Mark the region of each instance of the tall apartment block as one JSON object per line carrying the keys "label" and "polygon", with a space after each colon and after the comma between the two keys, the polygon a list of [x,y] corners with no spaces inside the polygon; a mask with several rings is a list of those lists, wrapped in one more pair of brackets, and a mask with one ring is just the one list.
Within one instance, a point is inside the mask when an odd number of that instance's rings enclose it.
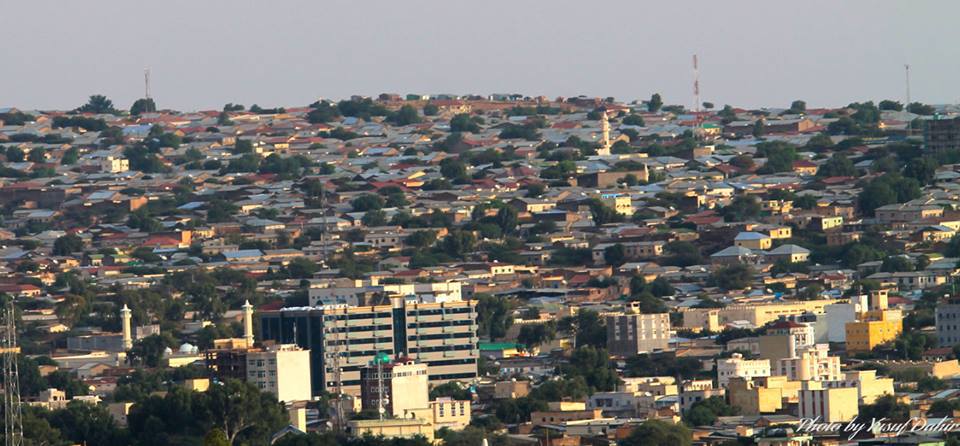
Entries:
{"label": "tall apartment block", "polygon": [[606,315],[607,336],[607,347],[611,355],[616,356],[629,357],[641,353],[668,350],[671,333],[669,314],[640,314],[639,306],[633,303],[622,313]]}
{"label": "tall apartment block", "polygon": [[467,381],[477,377],[477,360],[479,356],[475,301],[458,301],[434,303],[419,303],[401,296],[391,297],[391,305],[353,307],[344,305],[288,308],[260,313],[263,340],[282,344],[295,344],[310,351],[312,389],[315,394],[324,391],[335,393],[338,383],[336,370],[339,365],[339,382],[344,392],[356,396],[360,396],[360,369],[372,361],[378,353],[385,353],[394,358],[408,358],[429,366],[429,381],[434,384],[457,380]]}
{"label": "tall apartment block", "polygon": [[942,303],[937,305],[935,312],[935,324],[936,328],[938,345],[941,347],[950,347],[960,343],[960,304],[954,303]]}

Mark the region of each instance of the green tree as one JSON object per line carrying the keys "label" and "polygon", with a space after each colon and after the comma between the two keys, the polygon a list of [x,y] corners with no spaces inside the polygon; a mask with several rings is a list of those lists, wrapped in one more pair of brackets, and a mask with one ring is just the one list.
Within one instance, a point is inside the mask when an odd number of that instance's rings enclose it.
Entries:
{"label": "green tree", "polygon": [[382,209],[385,203],[384,199],[377,195],[369,194],[364,194],[350,201],[354,212],[363,212],[371,210],[377,210]]}
{"label": "green tree", "polygon": [[470,132],[475,133],[480,131],[480,127],[471,117],[468,113],[462,113],[454,116],[450,121],[450,128],[451,132]]}
{"label": "green tree", "polygon": [[474,251],[476,243],[476,238],[471,232],[460,230],[454,230],[440,241],[440,249],[449,256],[459,258],[463,258],[468,254]]}
{"label": "green tree", "polygon": [[734,198],[730,204],[722,208],[720,213],[724,216],[725,220],[729,222],[734,222],[745,221],[758,216],[762,208],[759,201],[756,197],[748,195],[739,195]]}
{"label": "green tree", "polygon": [[231,444],[236,444],[238,439],[242,438],[250,444],[269,444],[270,436],[282,427],[287,424],[287,417],[282,406],[271,393],[261,392],[251,383],[235,380],[228,380],[222,385],[212,386],[208,391],[210,413],[212,417],[213,425],[222,430]]}
{"label": "green tree", "polygon": [[117,426],[116,422],[104,406],[90,404],[79,401],[72,401],[67,404],[66,408],[50,412],[50,424],[57,427],[63,436],[75,444],[105,445],[124,444],[130,444],[126,433]]}
{"label": "green tree", "polygon": [[53,250],[53,255],[68,255],[75,252],[79,252],[83,250],[83,240],[75,234],[67,234],[56,239],[54,243]]}
{"label": "green tree", "polygon": [[648,111],[653,112],[658,112],[661,108],[663,106],[663,102],[660,93],[654,93],[649,100],[647,104]]}
{"label": "green tree", "polygon": [[105,96],[97,94],[98,95],[91,95],[87,103],[77,109],[77,111],[84,113],[107,114],[113,114],[117,112],[113,105],[112,101]]}
{"label": "green tree", "polygon": [[922,115],[934,115],[935,111],[934,107],[918,102],[912,102],[907,107],[907,111],[911,113]]}
{"label": "green tree", "polygon": [[603,253],[605,262],[610,265],[618,267],[624,263],[626,259],[625,247],[619,243],[612,245],[605,248]]}
{"label": "green tree", "polygon": [[214,428],[207,433],[204,437],[203,442],[203,446],[230,446],[231,444],[225,433],[221,429]]}
{"label": "green tree", "polygon": [[315,273],[319,270],[319,266],[313,261],[305,257],[297,257],[290,261],[286,268],[291,278],[307,279],[312,278]]}
{"label": "green tree", "polygon": [[426,116],[433,116],[437,115],[439,111],[439,107],[437,105],[427,102],[423,107],[423,114]]}
{"label": "green tree", "polygon": [[860,406],[858,418],[866,420],[879,419],[885,418],[891,422],[902,422],[910,419],[910,406],[900,402],[896,396],[888,394],[877,398],[874,403]]}
{"label": "green tree", "polygon": [[887,111],[903,111],[903,104],[897,101],[889,100],[881,100],[878,105],[880,110]]}
{"label": "green tree", "polygon": [[720,269],[714,272],[713,277],[719,287],[724,290],[736,290],[748,288],[753,280],[753,270],[749,266],[741,264],[734,264]]}
{"label": "green tree", "polygon": [[443,397],[448,397],[457,400],[472,400],[472,395],[470,391],[463,383],[456,381],[449,381],[445,383],[437,385],[430,389],[429,398],[432,400]]}
{"label": "green tree", "polygon": [[152,98],[141,98],[134,102],[130,109],[130,114],[134,116],[138,116],[143,113],[156,112],[157,110],[156,104]]}
{"label": "green tree", "polygon": [[713,425],[717,418],[721,416],[728,416],[739,415],[740,411],[738,407],[731,406],[721,397],[711,397],[694,403],[684,416],[685,420],[689,424],[693,426],[708,426]]}
{"label": "green tree", "polygon": [[590,345],[583,345],[576,348],[572,354],[568,366],[563,369],[564,376],[568,378],[582,377],[588,386],[595,391],[612,391],[620,381],[614,365],[607,350],[603,348],[596,348]]}
{"label": "green tree", "polygon": [[389,120],[396,125],[400,126],[404,126],[420,122],[420,118],[416,108],[408,104],[402,106],[395,114],[391,115]]}
{"label": "green tree", "polygon": [[817,176],[822,177],[846,176],[857,177],[857,171],[852,162],[847,157],[840,153],[834,153],[828,161],[821,165],[817,172]]}
{"label": "green tree", "polygon": [[621,123],[624,125],[637,126],[644,127],[645,123],[643,119],[640,115],[634,114],[630,114],[622,119]]}
{"label": "green tree", "polygon": [[509,300],[504,297],[497,297],[486,295],[479,295],[477,299],[478,330],[479,334],[488,336],[492,341],[504,337],[507,331],[513,325],[512,306]]}
{"label": "green tree", "polygon": [[552,341],[556,337],[556,324],[552,321],[544,323],[527,324],[522,326],[518,335],[517,341],[525,346],[526,351],[531,351],[543,344]]}
{"label": "green tree", "polygon": [[387,224],[387,220],[386,215],[384,211],[380,209],[372,209],[365,213],[361,220],[364,225],[369,227],[378,226],[383,226]]}
{"label": "green tree", "polygon": [[579,310],[576,315],[565,319],[561,320],[559,327],[564,330],[570,332],[574,332],[575,346],[592,346],[596,348],[606,348],[607,338],[606,328],[598,313],[592,310]]}
{"label": "green tree", "polygon": [[458,158],[445,158],[440,163],[440,173],[447,179],[455,180],[467,177],[466,164]]}
{"label": "green tree", "polygon": [[511,206],[502,206],[499,210],[495,218],[495,222],[501,229],[504,234],[511,234],[515,232],[518,222],[518,212]]}
{"label": "green tree", "polygon": [[137,340],[134,344],[130,352],[130,356],[136,360],[141,362],[148,367],[156,367],[160,366],[165,348],[172,348],[176,347],[176,343],[172,336],[165,331],[163,334],[153,335]]}
{"label": "green tree", "polygon": [[690,446],[692,443],[692,434],[690,430],[681,424],[673,424],[657,420],[648,420],[643,423],[634,429],[628,437],[617,443],[621,446]]}

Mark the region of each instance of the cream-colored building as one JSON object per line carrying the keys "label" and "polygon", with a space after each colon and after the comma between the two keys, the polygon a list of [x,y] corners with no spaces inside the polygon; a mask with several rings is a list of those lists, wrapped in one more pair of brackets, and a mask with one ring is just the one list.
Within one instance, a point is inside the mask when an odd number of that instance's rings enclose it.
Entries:
{"label": "cream-colored building", "polygon": [[842,378],[838,380],[822,382],[824,387],[837,388],[857,388],[859,397],[859,404],[873,404],[878,397],[888,394],[894,395],[894,379],[890,378],[876,377],[877,370],[857,370],[846,372]]}
{"label": "cream-colored building", "polygon": [[836,423],[850,421],[859,414],[859,394],[857,388],[832,388],[824,387],[823,383],[816,381],[806,381],[799,393],[799,417],[809,419],[819,418],[822,423]]}
{"label": "cream-colored building", "polygon": [[429,403],[432,415],[432,421],[435,429],[448,428],[454,430],[460,430],[470,424],[471,418],[471,401],[463,400],[455,400],[451,398],[446,397],[439,398]]}
{"label": "cream-colored building", "polygon": [[100,160],[100,172],[117,173],[125,172],[129,170],[129,160],[125,158],[121,158],[110,156],[108,156]]}
{"label": "cream-colored building", "polygon": [[808,313],[823,314],[825,306],[835,303],[835,299],[820,299],[820,300],[773,302],[727,305],[729,306],[720,309],[704,308],[691,308],[683,309],[683,328],[698,330],[703,329],[714,331],[720,331],[724,325],[736,321],[745,321],[756,328],[776,320],[782,316],[797,315]]}
{"label": "cream-colored building", "polygon": [[434,441],[434,427],[430,422],[424,419],[386,419],[382,420],[352,420],[347,423],[347,431],[350,436],[355,437],[372,436],[376,437],[381,436],[385,438],[413,438],[419,436],[423,436],[431,445]]}
{"label": "cream-colored building", "polygon": [[252,383],[262,390],[272,392],[279,401],[285,402],[311,400],[312,392],[310,380],[310,350],[301,349],[294,345],[284,344],[270,347],[265,350],[251,350],[247,352],[247,381]]}
{"label": "cream-colored building", "polygon": [[721,387],[726,385],[731,378],[737,377],[750,378],[771,376],[771,367],[770,360],[766,359],[749,360],[743,358],[742,354],[738,353],[733,353],[730,358],[720,359],[717,360],[717,367],[718,383]]}
{"label": "cream-colored building", "polygon": [[633,215],[632,201],[630,195],[618,194],[602,194],[600,198],[603,203],[612,208],[619,214],[629,216]]}
{"label": "cream-colored building", "polygon": [[[398,418],[421,418],[428,419],[427,413],[430,409],[428,379],[428,365],[407,359],[377,365],[369,365],[360,369],[361,404],[364,410],[379,410],[382,404],[386,414]],[[383,388],[379,388],[382,382]]]}
{"label": "cream-colored building", "polygon": [[653,314],[646,314],[640,313],[639,306],[634,303],[625,309],[624,313],[606,315],[607,339],[607,348],[611,355],[627,357],[634,356],[640,353],[668,350],[672,333],[669,313]]}
{"label": "cream-colored building", "polygon": [[739,407],[742,415],[756,415],[764,413],[774,413],[782,409],[785,401],[796,400],[801,383],[796,381],[789,381],[783,376],[756,379],[736,378],[731,379],[727,386],[727,393],[731,406]]}

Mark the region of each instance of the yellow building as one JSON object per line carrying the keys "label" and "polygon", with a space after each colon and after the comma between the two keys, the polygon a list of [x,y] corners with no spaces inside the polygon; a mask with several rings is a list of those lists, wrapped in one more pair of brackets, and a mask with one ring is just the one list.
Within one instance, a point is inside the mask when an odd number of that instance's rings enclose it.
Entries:
{"label": "yellow building", "polygon": [[845,327],[846,335],[846,350],[851,353],[868,352],[877,346],[893,340],[902,333],[902,316],[900,310],[876,310],[863,313],[859,321],[847,322]]}
{"label": "yellow building", "polygon": [[748,378],[737,377],[731,379],[728,384],[726,389],[731,405],[735,407],[739,407],[742,415],[757,415],[763,413],[774,413],[783,407],[783,398],[782,389],[765,387]]}
{"label": "yellow building", "polygon": [[755,232],[741,232],[734,239],[735,246],[757,250],[766,250],[772,248],[772,238],[766,234]]}

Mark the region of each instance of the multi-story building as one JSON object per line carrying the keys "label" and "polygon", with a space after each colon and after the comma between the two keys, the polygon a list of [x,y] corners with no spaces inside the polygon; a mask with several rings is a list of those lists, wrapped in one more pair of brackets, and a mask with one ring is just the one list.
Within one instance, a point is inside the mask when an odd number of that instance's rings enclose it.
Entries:
{"label": "multi-story building", "polygon": [[841,379],[830,381],[822,381],[823,387],[836,388],[855,388],[858,390],[859,404],[863,405],[868,404],[873,404],[878,397],[888,394],[894,394],[894,379],[877,377],[876,370],[857,370],[846,372]]}
{"label": "multi-story building", "polygon": [[846,350],[851,353],[864,352],[870,352],[874,347],[896,339],[903,330],[902,313],[898,310],[874,310],[861,314],[860,320],[846,323]]}
{"label": "multi-story building", "polygon": [[783,302],[770,302],[728,305],[727,307],[718,309],[712,308],[683,308],[683,328],[696,329],[707,329],[713,331],[720,331],[723,325],[729,323],[737,321],[745,321],[756,328],[776,320],[783,316],[796,315],[807,313],[822,314],[826,306],[838,302],[832,299]]}
{"label": "multi-story building", "polygon": [[772,335],[784,335],[789,337],[790,341],[790,355],[793,356],[801,348],[814,345],[814,337],[815,339],[814,327],[810,325],[789,320],[780,320],[767,327],[767,334]]}
{"label": "multi-story building", "polygon": [[429,406],[428,391],[428,368],[426,364],[417,363],[407,358],[395,361],[386,361],[369,365],[360,369],[361,385],[361,405],[364,410],[372,410],[377,411],[382,406],[386,415],[398,418],[428,418]]}
{"label": "multi-story building", "polygon": [[951,119],[935,119],[925,120],[924,133],[924,143],[927,150],[934,151],[947,151],[960,149],[960,118],[955,118]]}
{"label": "multi-story building", "polygon": [[438,303],[421,303],[401,297],[392,297],[390,305],[351,307],[346,305],[290,308],[260,313],[263,339],[281,343],[295,343],[301,347],[310,349],[313,391],[318,394],[322,391],[335,392],[338,384],[336,370],[339,365],[339,382],[344,392],[356,396],[360,395],[360,369],[381,353],[396,357],[408,357],[429,366],[429,381],[434,384],[455,380],[470,380],[477,376],[478,345],[475,301],[461,301]]}
{"label": "multi-story building", "polygon": [[251,349],[246,352],[246,379],[262,390],[271,392],[276,395],[278,400],[286,402],[310,400],[312,396],[310,376],[310,352],[294,345],[284,344],[261,349]]}
{"label": "multi-story building", "polygon": [[408,298],[414,295],[418,301],[426,303],[435,303],[457,301],[462,300],[462,281],[446,281],[426,283],[380,284],[358,281],[362,283],[346,284],[349,286],[335,286],[323,288],[310,288],[308,292],[310,306],[325,305],[339,305],[343,304],[354,306],[374,305],[380,302],[388,302],[391,297],[401,297]]}
{"label": "multi-story building", "polygon": [[960,343],[960,304],[956,303],[940,304],[936,306],[935,316],[938,345],[942,347],[949,347],[954,345]]}
{"label": "multi-story building", "polygon": [[628,357],[645,352],[663,351],[669,349],[669,340],[671,336],[670,319],[668,313],[656,314],[643,314],[639,312],[639,307],[631,304],[624,313],[606,315],[607,337],[607,345],[610,355]]}
{"label": "multi-story building", "polygon": [[798,394],[799,404],[799,417],[805,419],[818,419],[824,423],[839,423],[853,420],[859,413],[859,396],[857,388],[825,388],[822,382],[815,381],[808,381],[803,383],[803,387]]}
{"label": "multi-story building", "polygon": [[822,381],[840,380],[842,376],[839,357],[829,355],[829,347],[826,343],[803,347],[797,352],[795,356],[786,358],[781,358],[774,361],[773,375],[780,376],[785,376],[792,381],[805,381],[809,380]]}
{"label": "multi-story building", "polygon": [[735,353],[729,358],[717,360],[717,366],[718,384],[721,386],[726,386],[730,379],[734,377],[752,378],[757,377],[766,377],[771,375],[771,367],[770,360],[766,359],[749,360],[743,358],[742,354]]}

